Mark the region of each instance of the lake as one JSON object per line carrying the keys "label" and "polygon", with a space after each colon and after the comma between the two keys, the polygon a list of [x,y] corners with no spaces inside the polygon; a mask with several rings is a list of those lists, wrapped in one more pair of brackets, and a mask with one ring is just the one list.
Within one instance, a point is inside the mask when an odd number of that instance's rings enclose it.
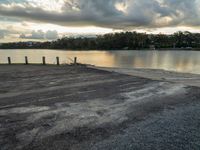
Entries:
{"label": "lake", "polygon": [[126,50],[120,51],[73,51],[51,50],[0,50],[0,63],[7,63],[7,57],[11,57],[13,63],[24,63],[24,57],[28,55],[29,63],[42,63],[42,57],[45,56],[47,63],[54,64],[56,63],[56,56],[60,57],[60,61],[62,64],[71,63],[74,57],[78,57],[78,62],[83,63],[90,64],[98,66],[107,67],[112,67],[135,68],[141,68],[158,69],[162,69],[172,71],[191,73],[200,74],[200,52],[196,51],[141,51],[143,50],[137,51],[124,51]]}

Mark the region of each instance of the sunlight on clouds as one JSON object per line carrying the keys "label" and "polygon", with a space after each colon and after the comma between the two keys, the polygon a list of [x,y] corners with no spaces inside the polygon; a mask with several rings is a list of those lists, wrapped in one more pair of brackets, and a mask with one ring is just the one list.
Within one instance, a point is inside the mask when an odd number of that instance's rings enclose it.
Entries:
{"label": "sunlight on clouds", "polygon": [[119,2],[115,4],[116,9],[124,13],[127,13],[127,6],[126,1],[124,2]]}
{"label": "sunlight on clouds", "polygon": [[56,11],[60,12],[62,8],[65,3],[65,1],[63,0],[50,0],[52,1],[46,0],[27,0],[28,2],[33,4],[37,7],[42,8],[45,10],[50,11]]}
{"label": "sunlight on clouds", "polygon": [[160,27],[167,26],[174,20],[170,17],[168,16],[164,16],[166,17],[157,17],[159,18],[155,20],[155,24]]}
{"label": "sunlight on clouds", "polygon": [[27,23],[27,25],[29,25],[32,30],[43,30],[41,31],[55,30],[59,33],[71,33],[88,34],[102,34],[112,32],[113,30],[108,28],[104,28],[92,26],[84,27],[67,27],[51,24],[41,24],[31,23]]}
{"label": "sunlight on clouds", "polygon": [[22,34],[29,36],[34,31],[38,32],[40,30],[45,33],[55,31],[60,37],[65,36],[76,36],[82,35],[84,36],[102,34],[123,31],[132,31],[152,33],[168,33],[170,34],[180,30],[181,31],[200,32],[200,12],[200,0],[0,0],[0,29],[3,33],[0,43],[3,39],[9,38],[13,41],[19,40],[17,37]]}
{"label": "sunlight on clouds", "polygon": [[0,5],[4,7],[5,8],[9,8],[7,9],[12,8],[17,6],[18,7],[25,8],[25,6],[21,3],[11,3],[9,4],[2,4]]}
{"label": "sunlight on clouds", "polygon": [[178,26],[180,27],[165,27],[161,28],[153,29],[149,31],[146,32],[148,33],[159,34],[160,33],[169,34],[173,34],[174,32],[181,31],[187,31],[195,33],[200,33],[200,28],[188,27],[182,26]]}

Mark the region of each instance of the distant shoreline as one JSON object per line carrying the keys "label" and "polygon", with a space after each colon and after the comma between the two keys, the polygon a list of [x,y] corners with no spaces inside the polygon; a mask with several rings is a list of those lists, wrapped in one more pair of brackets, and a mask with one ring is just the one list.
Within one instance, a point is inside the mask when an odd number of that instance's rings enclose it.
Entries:
{"label": "distant shoreline", "polygon": [[140,33],[133,31],[132,32],[128,32],[110,33],[93,37],[65,37],[57,39],[50,41],[30,41],[25,41],[5,43],[0,43],[0,49],[34,49],[60,49],[67,50],[65,49],[78,50],[93,50],[91,49],[100,50],[134,50],[132,49],[139,50],[152,50],[156,49],[161,50],[200,50],[200,43],[198,39],[200,39],[200,33],[193,33],[186,31],[182,32],[180,31],[173,34],[154,34]]}

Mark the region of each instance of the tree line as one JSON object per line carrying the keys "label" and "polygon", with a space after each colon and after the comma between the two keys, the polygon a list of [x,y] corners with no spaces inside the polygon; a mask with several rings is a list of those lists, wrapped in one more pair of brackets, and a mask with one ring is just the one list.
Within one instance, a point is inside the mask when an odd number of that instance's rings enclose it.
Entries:
{"label": "tree line", "polygon": [[200,48],[200,33],[192,33],[187,31],[183,32],[180,31],[173,34],[168,35],[166,34],[150,34],[134,32],[130,32],[112,33],[103,35],[99,35],[95,37],[77,37],[79,38],[71,37],[66,37],[50,42],[25,42],[11,43],[7,43],[1,44],[0,48],[3,49],[27,49],[31,48],[40,49],[61,49],[84,50],[120,50],[125,49],[129,50],[140,49],[149,49],[150,47],[154,47],[158,49],[167,48]]}

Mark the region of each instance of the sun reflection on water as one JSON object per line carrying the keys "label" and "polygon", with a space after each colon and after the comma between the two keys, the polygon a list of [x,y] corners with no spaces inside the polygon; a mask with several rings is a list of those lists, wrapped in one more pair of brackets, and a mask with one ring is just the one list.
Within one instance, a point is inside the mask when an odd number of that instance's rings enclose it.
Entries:
{"label": "sun reflection on water", "polygon": [[0,63],[7,63],[7,57],[11,57],[13,63],[20,63],[24,62],[24,56],[28,56],[30,63],[42,63],[42,57],[45,56],[47,63],[54,64],[56,63],[56,56],[60,57],[60,62],[64,64],[67,63],[72,63],[73,57],[77,57],[79,62],[82,63],[90,64],[98,66],[109,67],[139,68],[161,69],[173,71],[193,73],[197,73],[200,74],[200,52],[196,51],[72,51],[50,50],[0,50]]}

